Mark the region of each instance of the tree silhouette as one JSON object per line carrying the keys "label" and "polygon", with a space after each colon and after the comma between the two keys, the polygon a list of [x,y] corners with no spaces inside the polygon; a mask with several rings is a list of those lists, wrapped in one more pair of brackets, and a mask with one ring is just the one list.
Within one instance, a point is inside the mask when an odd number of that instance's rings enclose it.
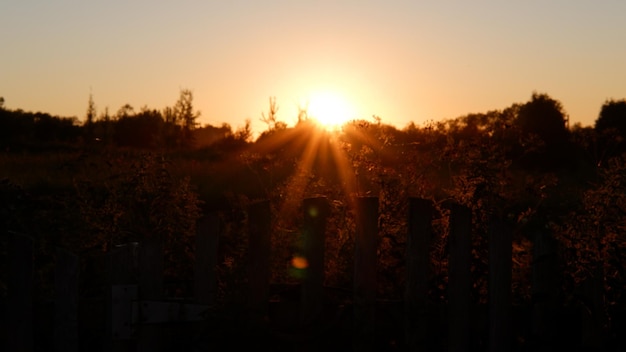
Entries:
{"label": "tree silhouette", "polygon": [[595,122],[595,127],[596,131],[601,132],[613,128],[617,130],[621,136],[626,136],[626,99],[616,100],[611,99],[605,102],[602,107],[598,118]]}
{"label": "tree silhouette", "polygon": [[626,144],[623,142],[626,137],[626,99],[618,100],[611,100],[606,101],[602,107],[598,118],[595,122],[595,130],[597,134],[603,142],[603,153],[608,157],[620,154],[626,151]]}
{"label": "tree silhouette", "polygon": [[266,113],[262,113],[261,121],[267,124],[268,126],[268,130],[273,130],[277,122],[277,118],[276,115],[278,110],[278,106],[276,102],[276,98],[274,97],[270,97],[269,100],[269,107],[267,115],[264,114]]}
{"label": "tree silhouette", "polygon": [[164,118],[165,124],[162,133],[162,142],[164,143],[164,147],[168,149],[172,149],[177,148],[180,144],[180,132],[181,128],[177,123],[177,116],[174,108],[170,107],[165,107],[162,111],[162,117]]}
{"label": "tree silhouette", "polygon": [[76,122],[74,118],[63,118],[40,112],[33,113],[20,110],[0,109],[0,148],[9,148],[19,150],[23,148],[33,148],[37,149],[53,147],[75,143],[82,132]]}
{"label": "tree silhouette", "polygon": [[122,118],[127,117],[134,115],[134,109],[131,105],[127,103],[121,107],[120,108],[116,114],[116,119],[118,119],[118,120]]}
{"label": "tree silhouette", "polygon": [[112,118],[109,113],[108,107],[105,107],[104,110],[98,118],[93,124],[94,140],[104,145],[111,145],[113,141],[114,135],[115,122]]}
{"label": "tree silhouette", "polygon": [[131,147],[145,149],[152,149],[157,148],[160,144],[161,133],[163,126],[163,120],[159,111],[156,110],[142,109],[142,111],[132,116],[124,116],[117,121],[115,126],[116,136],[116,141],[118,146]]}
{"label": "tree silhouette", "polygon": [[577,163],[571,149],[570,134],[568,127],[568,119],[560,102],[545,94],[534,92],[530,101],[519,106],[514,123],[518,137],[518,160],[523,167],[548,171],[554,171],[558,169],[571,168]]}
{"label": "tree silhouette", "polygon": [[174,107],[173,112],[174,122],[182,127],[182,142],[184,147],[191,147],[193,143],[193,132],[198,124],[197,119],[200,115],[200,111],[194,111],[193,100],[193,94],[191,90],[187,89],[181,89],[180,92],[179,98]]}
{"label": "tree silhouette", "polygon": [[262,113],[261,121],[267,124],[268,128],[268,132],[280,130],[284,130],[288,126],[283,122],[278,120],[277,114],[279,107],[277,104],[275,97],[269,97],[269,108],[267,114]]}
{"label": "tree silhouette", "polygon": [[204,148],[209,147],[217,143],[226,138],[233,133],[231,126],[226,123],[224,123],[219,127],[208,125],[198,128],[194,132],[195,148]]}
{"label": "tree silhouette", "polygon": [[93,99],[93,95],[91,93],[89,96],[88,105],[86,113],[85,132],[85,137],[87,144],[92,143],[94,138],[94,124],[96,116],[96,108],[95,103]]}
{"label": "tree silhouette", "polygon": [[529,102],[520,107],[516,121],[517,126],[519,127],[522,134],[526,137],[533,135],[537,136],[548,146],[562,145],[568,138],[568,120],[561,103],[546,94],[534,92]]}
{"label": "tree silhouette", "polygon": [[267,130],[261,133],[257,140],[259,141],[271,137],[275,137],[275,135],[282,133],[287,129],[287,124],[284,122],[277,119],[277,114],[279,107],[276,102],[276,97],[269,97],[269,107],[267,115],[263,112],[260,120],[267,125]]}

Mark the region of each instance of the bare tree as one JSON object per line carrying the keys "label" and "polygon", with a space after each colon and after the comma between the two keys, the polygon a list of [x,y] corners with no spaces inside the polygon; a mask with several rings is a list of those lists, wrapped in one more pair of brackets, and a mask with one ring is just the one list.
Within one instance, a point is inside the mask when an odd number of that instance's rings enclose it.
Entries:
{"label": "bare tree", "polygon": [[276,97],[269,97],[269,109],[267,115],[264,113],[262,113],[261,121],[268,125],[268,131],[273,131],[282,129],[286,128],[286,124],[283,122],[277,119],[278,106],[276,102]]}

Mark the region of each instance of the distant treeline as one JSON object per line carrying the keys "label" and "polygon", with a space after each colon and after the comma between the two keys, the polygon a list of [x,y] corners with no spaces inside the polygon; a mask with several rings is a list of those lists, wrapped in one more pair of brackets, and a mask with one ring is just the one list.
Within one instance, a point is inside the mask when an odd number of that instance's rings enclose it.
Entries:
{"label": "distant treeline", "polygon": [[[92,96],[90,96],[84,121],[80,121],[75,117],[61,117],[42,112],[28,112],[21,109],[12,110],[4,108],[4,99],[0,97],[0,147],[5,150],[40,149],[59,147],[76,147],[95,144],[116,147],[126,147],[150,150],[186,150],[204,148],[216,144],[228,149],[238,149],[254,141],[249,119],[242,128],[235,130],[227,123],[217,126],[207,125],[199,126],[197,120],[201,113],[194,110],[192,91],[183,88],[175,105],[161,110],[142,107],[137,111],[129,104],[124,105],[113,115],[106,109],[98,115]],[[594,145],[596,157],[605,158],[611,155],[618,155],[625,150],[626,124],[626,99],[617,100],[611,99],[604,103],[593,127],[571,126],[560,102],[545,94],[533,93],[531,100],[524,104],[515,104],[501,111],[494,111],[463,116],[451,120],[427,123],[423,128],[442,127],[451,132],[476,133],[489,130],[488,124],[507,124],[525,136],[533,136],[550,147],[560,145],[572,136],[570,132],[576,132],[579,138],[595,137],[601,145]],[[276,118],[276,102],[270,98],[270,108],[268,116],[263,115],[262,120],[269,126],[259,139],[263,138],[277,130],[287,129],[287,125]],[[402,131],[414,130],[419,127],[412,123]],[[359,124],[359,120],[348,124]],[[299,115],[298,120],[303,121]]]}
{"label": "distant treeline", "polygon": [[0,105],[0,147],[5,150],[43,149],[100,145],[112,147],[125,147],[150,150],[173,150],[202,148],[218,143],[227,148],[240,148],[251,140],[252,134],[249,121],[241,128],[234,131],[231,126],[225,123],[220,126],[199,126],[197,120],[200,115],[193,107],[193,93],[189,90],[181,90],[179,99],[174,106],[160,110],[143,107],[137,112],[129,103],[124,105],[113,115],[107,109],[98,116],[93,99],[90,95],[85,121],[79,121],[75,118],[60,117],[41,112],[27,112],[20,109],[12,110],[3,108],[4,99]]}

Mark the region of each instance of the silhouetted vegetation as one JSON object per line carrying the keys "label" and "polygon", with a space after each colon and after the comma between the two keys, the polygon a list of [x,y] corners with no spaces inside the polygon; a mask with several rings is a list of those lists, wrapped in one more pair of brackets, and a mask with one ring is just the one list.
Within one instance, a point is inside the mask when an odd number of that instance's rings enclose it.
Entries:
{"label": "silhouetted vegetation", "polygon": [[595,123],[595,131],[602,141],[602,145],[606,152],[606,157],[616,156],[621,154],[626,151],[626,99],[620,100],[607,100],[602,107],[598,118]]}
{"label": "silhouetted vegetation", "polygon": [[[9,231],[25,232],[51,245],[60,245],[78,253],[105,252],[116,245],[158,235],[168,242],[168,275],[189,280],[185,259],[193,257],[191,241],[198,217],[210,211],[219,211],[224,228],[220,254],[220,288],[223,300],[228,300],[244,267],[246,254],[241,232],[246,220],[246,207],[255,199],[270,199],[275,218],[273,225],[273,282],[293,282],[288,263],[294,251],[294,235],[298,230],[300,199],[323,194],[330,200],[332,214],[328,231],[326,284],[350,288],[353,230],[352,198],[369,195],[380,197],[380,296],[392,299],[401,298],[405,262],[401,259],[406,243],[406,215],[409,196],[430,199],[436,204],[430,298],[436,302],[446,301],[447,261],[446,253],[449,203],[469,206],[473,215],[472,300],[478,304],[487,301],[487,234],[489,222],[496,215],[514,227],[513,268],[513,298],[519,306],[533,303],[530,273],[533,242],[538,231],[558,241],[558,265],[562,274],[557,295],[563,306],[582,305],[601,315],[607,337],[617,329],[616,315],[626,312],[626,155],[626,100],[609,100],[603,105],[594,127],[571,126],[562,103],[543,93],[533,93],[530,100],[498,110],[470,114],[449,120],[409,125],[399,130],[377,118],[349,122],[339,134],[323,131],[304,115],[293,128],[278,120],[276,99],[270,99],[269,112],[261,117],[269,127],[254,141],[249,121],[237,131],[227,124],[198,126],[191,90],[182,90],[174,106],[158,110],[145,107],[136,112],[129,104],[110,117],[107,110],[98,117],[92,96],[89,100],[86,121],[7,109],[0,102],[0,183],[2,236]],[[602,308],[593,307],[581,290],[588,282],[599,282]]]}

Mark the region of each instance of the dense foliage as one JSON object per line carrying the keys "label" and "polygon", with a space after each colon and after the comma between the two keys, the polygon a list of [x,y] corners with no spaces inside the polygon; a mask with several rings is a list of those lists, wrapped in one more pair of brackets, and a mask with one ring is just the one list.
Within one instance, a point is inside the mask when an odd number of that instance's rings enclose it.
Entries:
{"label": "dense foliage", "polygon": [[3,234],[15,230],[80,253],[96,250],[106,252],[115,245],[156,235],[166,240],[171,276],[189,277],[195,222],[203,212],[219,211],[223,224],[219,269],[222,295],[227,298],[245,280],[247,207],[256,200],[268,199],[272,207],[272,282],[295,282],[289,259],[297,252],[302,198],[324,195],[330,204],[326,257],[327,285],[350,288],[354,227],[353,201],[355,196],[379,196],[379,258],[380,296],[400,299],[404,280],[404,253],[407,229],[406,213],[410,196],[432,200],[435,207],[431,261],[432,276],[431,299],[446,301],[448,206],[455,202],[471,209],[473,218],[472,259],[473,301],[487,301],[487,234],[490,221],[497,216],[514,227],[513,264],[513,295],[516,303],[530,302],[533,296],[531,271],[534,243],[543,235],[557,241],[558,266],[563,275],[556,294],[565,302],[586,302],[581,289],[590,282],[599,283],[607,326],[615,309],[626,309],[626,236],[626,158],[623,154],[626,135],[624,101],[606,101],[594,127],[570,126],[563,105],[546,94],[534,93],[528,102],[497,110],[397,129],[378,118],[349,122],[340,133],[325,132],[305,117],[291,128],[277,119],[275,101],[270,100],[270,113],[264,117],[269,129],[253,142],[249,123],[234,132],[229,125],[197,127],[190,91],[182,91],[176,106],[159,111],[143,108],[138,112],[126,104],[113,117],[106,112],[95,119],[95,107],[90,99],[87,122],[81,125],[76,120],[0,108],[1,157],[0,210]]}

